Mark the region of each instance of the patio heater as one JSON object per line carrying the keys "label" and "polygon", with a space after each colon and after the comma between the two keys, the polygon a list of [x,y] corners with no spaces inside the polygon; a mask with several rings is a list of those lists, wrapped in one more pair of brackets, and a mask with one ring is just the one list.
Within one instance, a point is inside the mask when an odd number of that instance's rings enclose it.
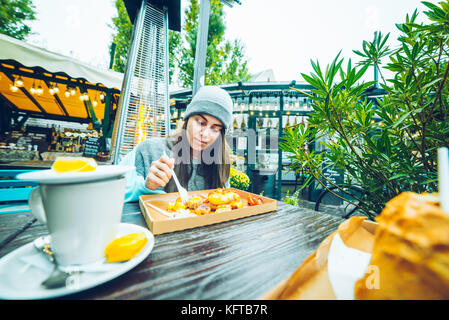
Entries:
{"label": "patio heater", "polygon": [[113,131],[111,144],[112,160],[115,165],[139,143],[149,137],[163,137],[169,134],[170,115],[169,111],[168,46],[168,32],[169,28],[176,31],[180,31],[180,0],[125,0],[124,3],[131,21],[134,21],[132,36],[124,78]]}

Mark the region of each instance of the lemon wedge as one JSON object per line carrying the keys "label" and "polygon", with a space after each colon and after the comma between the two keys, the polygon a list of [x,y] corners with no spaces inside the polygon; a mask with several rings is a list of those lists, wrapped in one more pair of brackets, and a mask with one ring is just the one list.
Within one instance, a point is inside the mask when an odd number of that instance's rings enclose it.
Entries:
{"label": "lemon wedge", "polygon": [[148,240],[143,231],[140,233],[134,233],[123,236],[114,240],[107,246],[105,250],[105,254],[107,261],[111,263],[116,262],[126,261],[131,259],[135,257],[142,249],[146,244]]}
{"label": "lemon wedge", "polygon": [[93,171],[97,168],[97,164],[95,159],[91,158],[81,157],[57,157],[51,168],[56,172],[60,173],[71,172],[86,172]]}

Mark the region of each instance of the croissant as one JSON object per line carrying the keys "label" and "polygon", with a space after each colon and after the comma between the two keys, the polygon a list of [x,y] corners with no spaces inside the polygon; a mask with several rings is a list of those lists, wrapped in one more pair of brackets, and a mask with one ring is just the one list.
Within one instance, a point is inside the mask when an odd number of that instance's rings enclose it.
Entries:
{"label": "croissant", "polygon": [[363,278],[356,282],[354,294],[356,299],[449,299],[449,214],[441,210],[438,198],[431,195],[421,195],[410,192],[404,192],[388,202],[381,214],[377,219],[378,225],[375,235],[375,240],[370,265]]}

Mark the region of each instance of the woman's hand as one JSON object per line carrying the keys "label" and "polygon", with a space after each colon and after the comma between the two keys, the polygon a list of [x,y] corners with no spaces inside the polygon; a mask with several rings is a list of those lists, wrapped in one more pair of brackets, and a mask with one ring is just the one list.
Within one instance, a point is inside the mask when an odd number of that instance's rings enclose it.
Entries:
{"label": "woman's hand", "polygon": [[171,171],[174,167],[175,159],[171,158],[164,154],[159,160],[153,161],[151,167],[149,168],[145,184],[148,189],[153,190],[159,187],[164,187],[168,183],[172,176]]}

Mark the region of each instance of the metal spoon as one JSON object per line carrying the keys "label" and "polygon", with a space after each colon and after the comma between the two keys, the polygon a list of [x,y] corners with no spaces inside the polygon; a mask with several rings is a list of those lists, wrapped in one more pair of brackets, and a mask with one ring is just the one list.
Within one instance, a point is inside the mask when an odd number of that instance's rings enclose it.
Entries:
{"label": "metal spoon", "polygon": [[79,271],[72,272],[68,273],[60,269],[56,261],[53,253],[51,249],[48,236],[44,237],[40,237],[34,240],[34,245],[37,250],[42,253],[51,261],[54,266],[53,270],[49,277],[40,284],[48,289],[53,289],[62,287],[66,286],[71,282],[67,280],[75,274],[79,274]]}

